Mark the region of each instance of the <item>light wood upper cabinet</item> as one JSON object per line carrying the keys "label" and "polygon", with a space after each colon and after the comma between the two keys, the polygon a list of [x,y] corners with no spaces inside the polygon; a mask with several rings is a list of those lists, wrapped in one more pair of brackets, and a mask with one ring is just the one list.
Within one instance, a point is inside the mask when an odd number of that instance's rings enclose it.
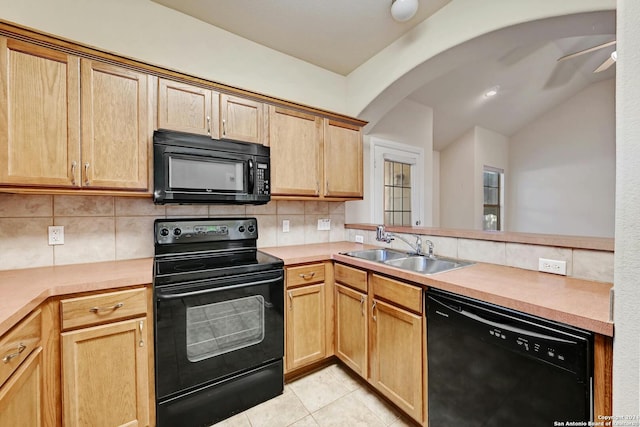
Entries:
{"label": "light wood upper cabinet", "polygon": [[323,131],[321,118],[317,116],[279,107],[269,106],[269,126],[271,153],[271,195],[291,195],[318,196],[322,159],[321,147]]}
{"label": "light wood upper cabinet", "polygon": [[150,106],[148,75],[142,73],[83,58],[81,64],[82,122],[82,157],[80,166],[82,186],[89,187],[143,190],[148,189],[149,173],[149,153],[151,129],[149,118]]}
{"label": "light wood upper cabinet", "polygon": [[362,139],[361,132],[359,127],[336,121],[325,119],[324,132],[324,196],[329,197],[336,197],[359,198],[363,196],[363,164]]}
{"label": "light wood upper cabinet", "polygon": [[158,127],[162,129],[168,129],[197,134],[207,135],[214,139],[220,139],[219,107],[220,99],[219,93],[211,90],[166,79],[159,79],[158,90]]}
{"label": "light wood upper cabinet", "polygon": [[80,152],[80,60],[76,56],[0,36],[0,185],[12,185],[70,187],[80,185],[76,176],[79,170]]}
{"label": "light wood upper cabinet", "polygon": [[351,199],[363,196],[362,139],[359,127],[282,107],[269,106],[269,134],[271,150],[272,178],[272,196],[288,198]]}
{"label": "light wood upper cabinet", "polygon": [[264,144],[265,140],[264,121],[264,104],[260,102],[244,98],[226,94],[221,94],[220,99],[220,134],[221,138],[253,143]]}

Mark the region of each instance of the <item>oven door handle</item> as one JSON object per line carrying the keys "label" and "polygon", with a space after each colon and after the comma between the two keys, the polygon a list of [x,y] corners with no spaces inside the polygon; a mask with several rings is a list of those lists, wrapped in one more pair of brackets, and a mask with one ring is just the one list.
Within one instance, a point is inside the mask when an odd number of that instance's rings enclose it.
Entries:
{"label": "oven door handle", "polygon": [[271,279],[250,282],[227,286],[212,288],[203,289],[195,291],[186,292],[173,294],[156,294],[157,299],[164,300],[170,300],[177,299],[205,294],[210,293],[235,289],[246,287],[258,286],[278,282],[284,279],[284,275],[280,274],[278,277]]}

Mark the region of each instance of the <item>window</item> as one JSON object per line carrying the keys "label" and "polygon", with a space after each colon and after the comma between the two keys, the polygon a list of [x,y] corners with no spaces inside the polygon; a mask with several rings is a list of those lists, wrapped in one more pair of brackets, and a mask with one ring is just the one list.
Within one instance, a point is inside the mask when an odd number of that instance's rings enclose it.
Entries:
{"label": "window", "polygon": [[372,179],[371,184],[371,203],[369,207],[373,223],[391,225],[415,226],[423,224],[424,200],[424,152],[422,148],[371,137],[370,141],[372,153],[370,167]]}
{"label": "window", "polygon": [[404,163],[388,160],[384,160],[384,225],[391,225],[412,226],[411,215],[411,165]]}
{"label": "window", "polygon": [[494,231],[498,231],[503,229],[503,223],[502,219],[503,211],[502,207],[503,193],[503,180],[504,174],[502,170],[489,167],[485,167],[483,177],[484,204],[483,207],[483,230]]}

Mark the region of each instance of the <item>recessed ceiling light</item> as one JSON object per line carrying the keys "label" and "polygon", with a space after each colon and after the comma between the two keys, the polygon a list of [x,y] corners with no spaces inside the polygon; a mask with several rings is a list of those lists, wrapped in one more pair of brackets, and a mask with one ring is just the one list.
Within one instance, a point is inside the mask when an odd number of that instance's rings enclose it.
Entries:
{"label": "recessed ceiling light", "polygon": [[484,96],[488,98],[496,96],[498,94],[500,87],[498,86],[494,86],[486,91],[484,94]]}

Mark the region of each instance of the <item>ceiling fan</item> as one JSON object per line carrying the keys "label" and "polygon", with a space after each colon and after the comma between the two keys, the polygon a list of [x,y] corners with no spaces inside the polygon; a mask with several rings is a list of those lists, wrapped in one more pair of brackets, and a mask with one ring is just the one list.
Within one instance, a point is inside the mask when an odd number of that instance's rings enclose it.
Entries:
{"label": "ceiling fan", "polygon": [[[611,46],[616,44],[616,40],[604,43],[573,53],[566,55],[562,57],[557,60],[558,62],[573,58],[587,53],[593,52],[606,47]],[[610,67],[616,62],[617,58],[617,52],[615,51],[597,68],[592,72],[596,73],[604,71]]]}

